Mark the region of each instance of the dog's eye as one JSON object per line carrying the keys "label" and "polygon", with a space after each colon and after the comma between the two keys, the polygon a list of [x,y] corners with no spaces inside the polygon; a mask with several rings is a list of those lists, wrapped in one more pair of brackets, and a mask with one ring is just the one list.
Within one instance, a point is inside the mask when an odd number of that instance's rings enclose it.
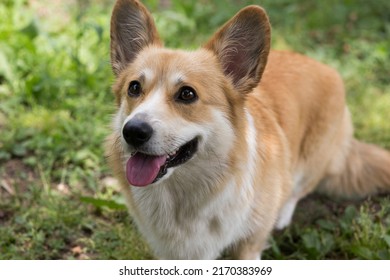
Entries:
{"label": "dog's eye", "polygon": [[176,100],[183,103],[191,103],[197,100],[198,97],[195,90],[193,88],[186,86],[184,87],[182,87],[178,92],[176,96]]}
{"label": "dog's eye", "polygon": [[139,97],[142,92],[142,88],[140,82],[136,81],[131,81],[128,88],[128,95],[131,97]]}

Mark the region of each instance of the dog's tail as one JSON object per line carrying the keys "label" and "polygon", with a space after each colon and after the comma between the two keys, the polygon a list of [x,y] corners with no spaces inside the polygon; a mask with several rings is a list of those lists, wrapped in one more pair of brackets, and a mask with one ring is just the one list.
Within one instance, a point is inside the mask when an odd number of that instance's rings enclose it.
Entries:
{"label": "dog's tail", "polygon": [[336,171],[328,173],[319,185],[320,190],[329,193],[354,198],[359,198],[379,193],[390,193],[390,152],[377,146],[361,142],[352,138],[351,139],[344,155],[338,158],[342,162],[338,162],[339,167]]}

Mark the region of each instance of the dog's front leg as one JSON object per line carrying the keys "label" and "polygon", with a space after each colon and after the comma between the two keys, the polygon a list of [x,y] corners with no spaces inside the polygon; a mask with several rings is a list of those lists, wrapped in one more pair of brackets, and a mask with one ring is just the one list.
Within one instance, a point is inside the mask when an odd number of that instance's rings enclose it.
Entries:
{"label": "dog's front leg", "polygon": [[240,241],[234,245],[231,251],[231,255],[233,259],[244,260],[260,260],[262,251],[266,248],[267,240],[270,234],[270,230],[261,229],[253,234],[253,235],[245,239]]}

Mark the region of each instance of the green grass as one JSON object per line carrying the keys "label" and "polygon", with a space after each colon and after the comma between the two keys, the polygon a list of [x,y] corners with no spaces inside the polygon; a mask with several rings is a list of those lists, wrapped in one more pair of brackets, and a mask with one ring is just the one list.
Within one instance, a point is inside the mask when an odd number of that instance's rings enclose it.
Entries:
{"label": "green grass", "polygon": [[[114,108],[114,100],[110,88],[113,81],[109,60],[109,17],[113,1],[100,0],[90,4],[86,1],[62,1],[68,4],[53,8],[55,1],[40,1],[32,6],[25,0],[8,0],[0,2],[0,259],[150,259],[152,255],[135,228],[123,205],[123,200],[105,162],[102,144],[109,131],[109,126]],[[186,1],[172,0],[170,9],[160,9],[158,0],[146,2],[155,17],[162,36],[169,47],[195,48],[207,39],[217,27],[247,4],[259,3],[267,9],[273,28],[273,48],[293,50],[307,54],[338,69],[344,78],[357,137],[390,149],[390,52],[390,18],[388,1],[337,0],[321,1],[301,0],[297,1],[277,0],[251,1]],[[388,196],[375,197],[359,202],[344,201],[317,195],[313,195],[301,202],[294,217],[294,223],[284,231],[275,233],[263,257],[268,259],[390,259],[390,201]],[[48,14],[43,8],[52,9]]]}

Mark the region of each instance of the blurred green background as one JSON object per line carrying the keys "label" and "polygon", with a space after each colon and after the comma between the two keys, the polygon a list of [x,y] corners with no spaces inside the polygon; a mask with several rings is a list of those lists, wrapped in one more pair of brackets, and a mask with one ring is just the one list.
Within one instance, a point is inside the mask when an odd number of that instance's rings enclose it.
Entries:
{"label": "blurred green background", "polygon": [[[115,109],[111,86],[113,82],[109,59],[109,19],[114,0],[83,1],[79,0],[1,0],[0,5],[0,259],[137,259],[152,258],[148,247],[143,243],[125,209],[116,183],[106,166],[102,144],[109,131],[110,122]],[[349,103],[358,138],[390,148],[390,2],[386,0],[367,1],[359,0],[333,0],[323,1],[301,0],[229,0],[225,1],[209,0],[188,1],[170,0],[143,1],[152,12],[167,47],[193,49],[198,47],[222,24],[241,8],[249,4],[259,4],[267,10],[273,29],[272,45],[274,49],[288,49],[306,54],[338,69],[345,80]],[[345,201],[314,195],[302,202],[294,218],[295,222],[286,230],[275,233],[263,258],[283,259],[390,259],[390,202],[387,196],[377,197],[357,202]]]}

